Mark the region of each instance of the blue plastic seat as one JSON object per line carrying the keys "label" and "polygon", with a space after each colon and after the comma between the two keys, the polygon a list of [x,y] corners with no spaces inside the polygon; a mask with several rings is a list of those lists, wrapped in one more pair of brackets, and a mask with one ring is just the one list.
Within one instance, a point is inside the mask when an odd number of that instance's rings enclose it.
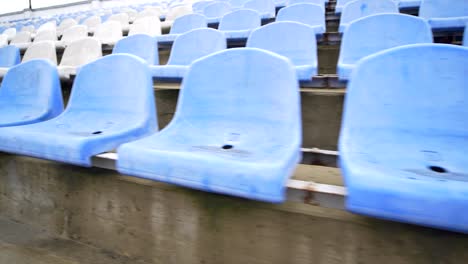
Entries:
{"label": "blue plastic seat", "polygon": [[171,123],[159,133],[141,140],[122,145],[118,150],[117,168],[122,173],[185,186],[211,192],[215,192],[272,202],[282,202],[285,197],[285,182],[292,174],[301,157],[300,151],[301,141],[301,124],[299,90],[293,67],[287,59],[267,51],[249,48],[238,48],[224,51],[199,59],[192,64],[186,78],[183,83],[175,116]]}
{"label": "blue plastic seat", "polygon": [[214,23],[219,23],[221,19],[223,16],[231,11],[231,7],[229,3],[225,2],[213,2],[205,7],[202,13],[206,16],[208,25],[209,24]]}
{"label": "blue plastic seat", "polygon": [[159,59],[157,43],[156,39],[148,35],[144,34],[137,34],[135,35],[129,36],[122,39],[117,42],[113,49],[113,54],[122,53],[132,54],[141,58],[151,65],[159,65]]}
{"label": "blue plastic seat", "polygon": [[2,82],[0,89],[0,127],[22,125],[40,122],[53,118],[63,111],[63,103],[60,82],[55,65],[46,60],[36,59],[12,67],[6,74]]}
{"label": "blue plastic seat", "polygon": [[244,4],[249,0],[229,0],[229,4],[231,5],[231,9],[233,10],[242,9]]}
{"label": "blue plastic seat", "polygon": [[8,68],[20,63],[21,61],[20,52],[19,48],[13,45],[11,45],[0,48],[0,67],[3,68]]}
{"label": "blue plastic seat", "polygon": [[126,54],[109,55],[81,67],[74,82],[70,99],[66,110],[59,116],[50,120],[39,123],[16,127],[6,127],[0,128],[0,151],[19,154],[84,166],[91,166],[91,156],[115,149],[121,144],[155,132],[157,128],[153,90],[153,83],[146,63],[141,59],[135,56]]}
{"label": "blue plastic seat", "polygon": [[192,9],[194,13],[203,14],[203,11],[206,6],[212,3],[214,3],[215,2],[211,0],[209,1],[200,1],[192,4]]}
{"label": "blue plastic seat", "polygon": [[250,0],[244,4],[243,8],[247,9],[251,9],[256,11],[260,13],[262,19],[270,19],[275,17],[276,10],[275,7],[275,3],[271,0]]}
{"label": "blue plastic seat", "polygon": [[350,23],[360,18],[375,14],[384,13],[399,13],[399,9],[397,3],[391,0],[380,0],[376,1],[372,0],[355,0],[345,5],[341,16],[339,28],[339,32],[347,33],[344,31]]}
{"label": "blue plastic seat", "polygon": [[323,9],[321,10],[325,10],[325,4],[324,0],[290,0],[288,6],[291,6],[297,4],[314,4],[319,6]]}
{"label": "blue plastic seat", "polygon": [[432,28],[438,30],[455,30],[462,29],[468,22],[468,0],[453,0],[449,1],[445,0],[424,0],[421,4],[419,12],[419,16],[423,18],[427,19]]}
{"label": "blue plastic seat", "polygon": [[249,35],[252,30],[261,26],[261,19],[260,15],[257,11],[253,10],[245,9],[240,9],[227,14],[222,18],[220,23],[218,29],[224,33],[227,39],[247,39]]}
{"label": "blue plastic seat", "polygon": [[194,60],[221,50],[226,49],[226,39],[223,33],[220,31],[209,28],[202,28],[200,29],[196,29],[180,35],[174,41],[168,61],[166,65],[160,65],[152,66],[151,69],[153,77],[168,79],[179,79],[184,77],[190,65]]}
{"label": "blue plastic seat", "polygon": [[463,45],[468,47],[468,25],[466,26],[465,27],[463,42]]}
{"label": "blue plastic seat", "polygon": [[158,42],[173,42],[179,35],[187,32],[194,29],[203,28],[207,28],[207,23],[205,15],[195,14],[188,14],[183,16],[176,18],[171,27],[169,34],[163,35],[157,37]]}
{"label": "blue plastic seat", "polygon": [[342,39],[337,69],[338,77],[342,80],[348,80],[357,63],[363,58],[367,56],[378,52],[387,49],[410,44],[425,43],[433,43],[432,31],[428,23],[423,19],[413,16],[401,14],[377,14],[358,19],[350,24]]}
{"label": "blue plastic seat", "polygon": [[390,49],[365,58],[358,65],[348,86],[341,133],[339,142],[340,164],[345,180],[348,194],[346,203],[347,209],[353,212],[376,217],[468,233],[468,166],[466,154],[468,147],[468,95],[466,83],[468,72],[468,48],[453,45],[437,44],[415,44]]}
{"label": "blue plastic seat", "polygon": [[294,4],[281,9],[277,14],[276,21],[292,21],[306,24],[314,28],[315,33],[319,35],[325,33],[326,30],[325,13],[324,9],[318,5],[312,4]]}
{"label": "blue plastic seat", "polygon": [[415,8],[419,8],[421,4],[422,0],[399,0],[399,8],[402,9]]}
{"label": "blue plastic seat", "polygon": [[258,48],[274,52],[290,59],[295,66],[297,77],[299,81],[310,81],[313,75],[317,75],[317,46],[315,33],[313,28],[301,23],[285,21],[287,22],[275,22],[261,27],[253,31],[249,37],[246,45],[247,47]]}
{"label": "blue plastic seat", "polygon": [[338,14],[342,13],[344,6],[350,2],[354,1],[356,0],[337,0],[336,2],[335,9],[335,13]]}

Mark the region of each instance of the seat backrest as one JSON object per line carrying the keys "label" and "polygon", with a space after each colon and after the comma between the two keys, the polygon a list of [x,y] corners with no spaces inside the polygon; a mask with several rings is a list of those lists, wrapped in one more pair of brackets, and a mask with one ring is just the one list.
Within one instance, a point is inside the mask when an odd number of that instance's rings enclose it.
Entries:
{"label": "seat backrest", "polygon": [[136,19],[147,17],[160,17],[161,13],[158,12],[154,10],[150,9],[145,9],[137,14]]}
{"label": "seat backrest", "polygon": [[90,62],[98,58],[102,57],[102,53],[101,42],[94,38],[86,37],[81,39],[71,42],[66,48],[61,59],[60,66],[80,66]]}
{"label": "seat backrest", "polygon": [[26,32],[34,33],[36,30],[34,25],[27,25],[29,26],[25,26],[21,28],[21,32],[25,31]]}
{"label": "seat backrest", "polygon": [[130,27],[128,35],[131,36],[137,34],[146,34],[153,37],[161,35],[161,23],[159,17],[153,16],[146,16],[148,17],[143,17],[136,19],[132,25],[130,25]]}
{"label": "seat backrest", "polygon": [[85,65],[81,67],[74,81],[70,98],[67,108],[63,114],[63,118],[74,112],[94,112],[97,119],[102,114],[106,114],[113,113],[133,123],[144,123],[156,129],[156,120],[153,84],[152,78],[147,64],[141,59],[135,56],[127,54],[113,54],[101,58]]}
{"label": "seat backrest", "polygon": [[419,16],[426,19],[433,18],[439,18],[460,17],[468,17],[468,1],[464,0],[453,0],[449,1],[445,0],[423,0],[421,4],[419,12]]}
{"label": "seat backrest", "polygon": [[15,44],[30,43],[31,41],[31,33],[27,31],[21,31],[20,33],[19,31],[11,41],[10,44]]}
{"label": "seat backrest", "polygon": [[364,57],[383,50],[404,45],[422,43],[433,43],[432,31],[429,24],[423,19],[413,16],[401,14],[376,14],[359,19],[350,24],[346,32],[343,36],[340,51],[339,63],[354,64]]}
{"label": "seat backrest", "polygon": [[[203,58],[196,61],[191,65],[182,85],[176,112],[173,123],[182,122],[190,120],[190,125],[207,120],[217,120],[221,123],[232,122],[236,123],[235,127],[210,126],[205,128],[206,132],[213,131],[220,133],[229,132],[233,133],[246,132],[243,126],[254,123],[268,126],[273,135],[278,134],[282,139],[301,143],[301,117],[299,89],[293,65],[285,58],[264,50],[249,48],[238,48],[225,50]],[[243,137],[262,137],[254,131],[237,136]],[[233,131],[218,131],[227,129]],[[275,143],[282,144],[281,140]]]}
{"label": "seat backrest", "polygon": [[158,49],[157,44],[157,40],[149,35],[143,34],[137,34],[135,35],[129,36],[118,41],[115,45],[112,53],[115,54],[120,53],[124,53],[131,54],[137,56],[141,58],[151,65],[158,65],[159,63]]}
{"label": "seat backrest", "polygon": [[[468,74],[468,48],[453,45],[439,44],[413,44],[383,51],[365,58],[357,65],[352,78],[348,85],[341,134],[340,144],[345,143],[349,137],[356,143],[369,141],[369,134],[376,135],[384,133],[388,134],[395,132],[399,134],[405,133],[415,135],[433,136],[443,141],[445,136],[465,138],[468,133],[468,96],[466,82]],[[410,144],[419,144],[416,140]],[[426,143],[432,145],[434,141]]]}
{"label": "seat backrest", "polygon": [[45,30],[39,31],[36,35],[34,39],[34,42],[47,41],[57,41],[57,34],[56,30],[50,29],[52,30]]}
{"label": "seat backrest", "polygon": [[169,10],[167,15],[166,18],[167,21],[172,21],[181,16],[192,13],[192,10],[190,5],[178,5],[180,6],[175,6],[173,7]]}
{"label": "seat backrest", "polygon": [[183,16],[182,16],[175,19],[172,25],[170,30],[170,34],[181,34],[197,28],[206,28],[207,26],[206,17],[202,15],[198,14],[188,14]]}
{"label": "seat backrest", "polygon": [[294,4],[281,9],[277,14],[276,21],[292,21],[296,22],[303,23],[310,26],[325,26],[325,14],[324,10],[321,6],[313,4]]}
{"label": "seat backrest", "polygon": [[208,5],[212,3],[214,3],[214,1],[200,1],[192,4],[192,6],[193,12],[202,14],[205,7]]}
{"label": "seat backrest", "polygon": [[8,45],[8,35],[2,33],[1,35],[0,33],[0,48],[4,46]]}
{"label": "seat backrest", "polygon": [[103,23],[98,26],[94,35],[99,40],[104,43],[118,41],[122,36],[122,27],[120,23],[116,21],[108,21]]}
{"label": "seat backrest", "polygon": [[123,12],[123,13],[114,14],[109,17],[107,21],[115,21],[119,22],[122,26],[128,26],[129,24],[129,18],[128,14]]}
{"label": "seat backrest", "polygon": [[204,8],[203,13],[207,18],[219,18],[223,16],[231,10],[231,9],[230,5],[226,2],[215,2],[208,5]]}
{"label": "seat backrest", "polygon": [[286,21],[288,22],[275,22],[261,27],[253,31],[248,38],[246,46],[249,47],[264,49],[289,58],[295,66],[306,65],[317,65],[317,46],[315,33],[313,28],[301,23]]}
{"label": "seat backrest", "polygon": [[87,27],[83,25],[75,25],[64,31],[63,35],[61,39],[62,41],[71,42],[84,38],[86,38],[88,35]]}
{"label": "seat backrest", "polygon": [[340,24],[348,24],[357,19],[367,16],[375,14],[384,13],[399,13],[399,9],[397,3],[391,0],[381,0],[377,1],[371,0],[355,0],[345,5],[342,12],[341,17]]}
{"label": "seat backrest", "polygon": [[101,24],[102,20],[101,20],[100,16],[95,15],[85,19],[82,24],[88,27],[88,30],[93,30]]}
{"label": "seat backrest", "polygon": [[463,42],[463,45],[468,47],[468,25],[466,26],[465,27]]}
{"label": "seat backrest", "polygon": [[56,32],[56,25],[55,21],[51,21],[47,22],[43,24],[37,29],[37,33],[38,33],[42,31],[46,31],[55,30]]}
{"label": "seat backrest", "polygon": [[290,0],[288,6],[290,6],[296,4],[313,4],[318,5],[323,9],[325,7],[325,3],[324,0]]}
{"label": "seat backrest", "polygon": [[220,31],[209,28],[198,29],[192,30],[177,37],[174,41],[168,61],[167,65],[188,65],[198,58],[208,55],[221,50],[226,49],[227,44],[224,34]]}
{"label": "seat backrest", "polygon": [[254,10],[244,9],[240,9],[229,13],[223,16],[220,22],[218,29],[223,31],[224,30],[228,31],[229,30],[245,30],[254,29],[261,26],[261,17],[259,13]]}
{"label": "seat backrest", "polygon": [[356,0],[337,0],[336,2],[336,6],[340,6],[343,7],[350,2],[354,1]]}
{"label": "seat backrest", "polygon": [[0,105],[7,105],[12,108],[22,108],[27,107],[34,108],[36,113],[49,113],[44,120],[54,117],[61,113],[63,109],[63,102],[59,77],[56,67],[47,60],[36,59],[19,64],[9,69],[3,79],[0,89]]}
{"label": "seat backrest", "polygon": [[7,28],[7,29],[3,31],[4,32],[2,33],[7,35],[9,40],[12,40],[15,36],[17,32],[16,28]]}
{"label": "seat backrest", "polygon": [[58,27],[57,30],[60,33],[62,33],[68,29],[78,24],[78,23],[75,19],[71,18],[67,18],[63,20]]}
{"label": "seat backrest", "polygon": [[21,61],[20,51],[19,48],[13,45],[11,45],[0,48],[0,67],[11,67],[15,65],[20,63]]}
{"label": "seat backrest", "polygon": [[49,60],[52,64],[57,65],[57,58],[55,46],[55,42],[53,41],[42,41],[40,42],[36,42],[32,44],[28,48],[25,53],[23,57],[22,62],[26,62],[35,59],[45,59]]}
{"label": "seat backrest", "polygon": [[273,1],[271,0],[251,0],[247,2],[246,2],[243,7],[247,9],[252,9],[258,12],[262,15],[267,14],[270,16],[274,17],[275,13],[275,5]]}

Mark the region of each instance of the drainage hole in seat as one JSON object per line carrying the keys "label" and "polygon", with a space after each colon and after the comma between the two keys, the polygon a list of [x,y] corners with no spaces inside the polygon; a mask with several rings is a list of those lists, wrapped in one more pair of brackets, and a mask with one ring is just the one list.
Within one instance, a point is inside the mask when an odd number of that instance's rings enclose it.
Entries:
{"label": "drainage hole in seat", "polygon": [[445,168],[437,166],[429,166],[428,168],[433,171],[439,173],[445,173],[448,171]]}
{"label": "drainage hole in seat", "polygon": [[229,150],[227,149],[231,149],[234,147],[231,145],[224,145],[223,144],[222,149]]}
{"label": "drainage hole in seat", "polygon": [[92,133],[94,135],[98,135],[102,133],[102,131],[96,131]]}

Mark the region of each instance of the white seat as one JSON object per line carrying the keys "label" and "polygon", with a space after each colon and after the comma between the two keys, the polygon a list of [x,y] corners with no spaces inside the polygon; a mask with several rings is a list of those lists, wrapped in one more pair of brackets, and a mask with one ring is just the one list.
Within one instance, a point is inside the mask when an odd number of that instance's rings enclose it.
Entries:
{"label": "white seat", "polygon": [[14,38],[17,33],[17,32],[16,28],[9,28],[5,30],[4,30],[3,34],[7,35],[8,39],[8,41],[10,41]]}
{"label": "white seat", "polygon": [[161,15],[161,13],[151,9],[146,9],[138,13],[135,19],[137,19],[145,17],[158,17],[158,19]]}
{"label": "white seat", "polygon": [[47,41],[57,41],[57,34],[55,29],[51,29],[49,30],[45,30],[39,31],[36,35],[34,39],[34,42]]}
{"label": "white seat", "polygon": [[25,26],[21,28],[21,32],[30,32],[31,34],[35,32],[35,27],[32,25],[28,25],[30,26]]}
{"label": "white seat", "polygon": [[113,45],[119,40],[123,37],[122,31],[122,27],[120,23],[116,21],[107,21],[98,26],[94,34],[94,37],[100,40],[102,44]]}
{"label": "white seat", "polygon": [[120,23],[123,31],[128,31],[129,29],[129,17],[127,13],[117,13],[119,14],[115,14],[109,17],[107,21],[116,21]]}
{"label": "white seat", "polygon": [[89,32],[93,33],[96,29],[101,23],[102,22],[100,17],[98,16],[92,16],[88,18],[81,24],[87,26]]}
{"label": "white seat", "polygon": [[72,18],[66,18],[68,19],[64,19],[57,28],[57,35],[59,36],[63,35],[64,32],[70,28],[78,24],[76,20]]}
{"label": "white seat", "polygon": [[161,23],[158,17],[153,16],[151,17],[147,17],[139,18],[136,20],[134,22],[130,27],[128,35],[131,36],[131,35],[140,34],[145,34],[149,35],[153,37],[161,35]]}
{"label": "white seat", "polygon": [[102,57],[101,42],[95,38],[87,37],[71,42],[65,50],[60,63],[58,67],[59,75],[61,79],[69,79],[71,75],[76,75],[78,67],[88,63],[98,58]]}
{"label": "white seat", "polygon": [[36,32],[38,33],[42,31],[48,31],[52,30],[56,31],[57,29],[55,21],[51,21],[49,22],[48,22],[44,24],[43,24],[38,28]]}
{"label": "white seat", "polygon": [[0,33],[0,48],[5,46],[8,45],[8,35],[2,33],[1,35]]}
{"label": "white seat", "polygon": [[28,47],[31,42],[31,33],[28,31],[22,31],[18,33],[17,33],[13,39],[11,40],[10,45],[14,45],[21,49],[24,49]]}
{"label": "white seat", "polygon": [[24,54],[22,62],[26,62],[33,59],[47,59],[51,61],[54,65],[57,65],[57,59],[55,46],[55,42],[53,41],[42,41],[35,43],[31,44]]}
{"label": "white seat", "polygon": [[88,37],[88,34],[87,27],[83,25],[75,25],[68,29],[64,32],[60,41],[56,42],[56,46],[62,48],[67,47],[71,42]]}
{"label": "white seat", "polygon": [[170,9],[166,17],[165,21],[161,22],[161,26],[163,30],[167,30],[171,27],[174,20],[179,17],[184,15],[192,13],[192,9],[190,5],[179,5],[181,6],[176,6]]}

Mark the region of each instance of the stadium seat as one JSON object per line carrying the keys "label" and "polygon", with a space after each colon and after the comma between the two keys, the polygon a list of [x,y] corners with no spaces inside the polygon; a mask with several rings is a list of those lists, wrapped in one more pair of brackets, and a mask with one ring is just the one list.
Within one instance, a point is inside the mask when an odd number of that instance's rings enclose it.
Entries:
{"label": "stadium seat", "polygon": [[59,74],[60,78],[66,80],[70,79],[71,75],[76,75],[79,67],[95,60],[102,57],[102,53],[101,42],[95,38],[87,37],[72,42],[67,46],[64,52],[60,63],[58,67]]}
{"label": "stadium seat", "polygon": [[252,9],[260,13],[262,19],[270,19],[275,17],[276,10],[275,9],[275,5],[273,1],[271,0],[249,0],[251,1],[247,1],[244,5],[243,8],[248,9]]}
{"label": "stadium seat", "polygon": [[110,45],[114,45],[117,41],[121,39],[123,35],[122,32],[122,27],[120,23],[116,21],[106,21],[98,26],[95,31],[94,36],[96,38],[100,40],[102,44]]}
{"label": "stadium seat", "polygon": [[192,9],[194,13],[203,14],[203,11],[206,6],[212,3],[214,3],[214,1],[210,1],[212,0],[208,1],[202,1],[196,2],[192,4]]}
{"label": "stadium seat", "polygon": [[[4,77],[0,89],[0,127],[24,125],[40,122],[50,119],[60,114],[63,109],[63,104],[60,83],[55,66],[46,60],[37,59],[22,63],[11,68]],[[14,135],[11,135],[9,140],[14,141]]]}
{"label": "stadium seat", "polygon": [[421,4],[422,0],[399,0],[399,7],[400,9],[411,8],[419,8]]}
{"label": "stadium seat", "polygon": [[57,41],[57,33],[55,29],[49,29],[51,30],[47,30],[37,31],[39,32],[35,35],[34,40],[35,43],[42,41]]}
{"label": "stadium seat", "polygon": [[203,13],[207,19],[207,23],[209,24],[214,23],[219,23],[222,17],[226,14],[230,12],[231,8],[229,3],[225,2],[219,2],[215,1],[204,8]]}
{"label": "stadium seat", "polygon": [[317,5],[321,7],[324,12],[325,8],[325,4],[324,0],[290,0],[288,4],[288,6],[290,6],[296,4],[313,4]]}
{"label": "stadium seat", "polygon": [[16,36],[17,32],[16,28],[8,28],[2,32],[4,33],[2,34],[6,34],[8,37],[8,41],[10,41]]}
{"label": "stadium seat", "polygon": [[225,35],[227,39],[247,39],[253,29],[255,29],[261,26],[261,19],[260,15],[257,11],[253,10],[245,9],[240,9],[229,13],[223,16],[219,25],[218,30],[222,31]]}
{"label": "stadium seat", "polygon": [[220,31],[209,28],[202,28],[200,29],[195,29],[181,35],[176,38],[171,49],[171,52],[168,60],[167,65],[160,65],[152,66],[151,69],[153,77],[171,79],[179,79],[184,77],[191,63],[197,59],[213,53],[227,48],[226,38],[222,32]]}
{"label": "stadium seat", "polygon": [[170,30],[169,34],[158,36],[158,42],[173,42],[176,38],[178,36],[191,30],[201,28],[206,28],[207,26],[206,17],[202,15],[198,14],[188,14],[177,18],[173,23]]}
{"label": "stadium seat", "polygon": [[75,25],[64,31],[62,37],[60,41],[56,42],[56,47],[64,48],[74,41],[82,39],[87,37],[88,35],[87,27],[83,25]]}
{"label": "stadium seat", "polygon": [[88,18],[84,20],[82,24],[88,27],[88,32],[93,33],[102,22],[101,18],[99,16],[95,15],[95,16],[88,17]]}
{"label": "stadium seat", "polygon": [[2,33],[1,35],[0,33],[0,48],[1,48],[8,45],[8,35]]}
{"label": "stadium seat", "polygon": [[275,20],[279,22],[284,21],[290,21],[302,23],[310,26],[314,28],[315,33],[318,35],[322,34],[326,32],[325,13],[324,9],[318,5],[312,4],[295,4],[293,5],[289,5],[279,10],[279,11]]}
{"label": "stadium seat", "polygon": [[180,5],[178,6],[172,7],[168,12],[165,18],[165,21],[161,22],[161,26],[163,30],[169,30],[173,23],[175,19],[184,15],[192,13],[192,10],[190,5]]}
{"label": "stadium seat", "polygon": [[126,54],[116,54],[107,56],[83,66],[78,73],[74,82],[70,99],[66,109],[62,114],[55,118],[44,122],[17,127],[6,127],[0,128],[0,151],[25,155],[89,167],[92,166],[91,157],[97,154],[115,149],[121,144],[155,132],[157,128],[157,120],[155,112],[155,102],[153,92],[153,83],[146,63],[138,57]]}
{"label": "stadium seat", "polygon": [[468,47],[468,25],[466,26],[465,27],[463,42],[463,45]]}
{"label": "stadium seat", "polygon": [[146,9],[138,13],[135,19],[138,19],[146,17],[155,17],[160,18],[161,14],[161,13],[154,10]]}
{"label": "stadium seat", "polygon": [[130,27],[128,35],[131,36],[137,34],[145,34],[154,37],[161,35],[161,23],[159,17],[153,16],[147,16],[149,17],[144,17],[136,19]]}
{"label": "stadium seat", "polygon": [[5,75],[9,68],[20,63],[21,61],[20,51],[19,48],[13,45],[11,45],[0,48],[0,77],[2,77]]}
{"label": "stadium seat", "polygon": [[29,25],[25,26],[21,28],[21,32],[27,32],[31,33],[31,34],[36,32],[36,30],[34,25]]}
{"label": "stadium seat", "polygon": [[342,11],[339,28],[339,32],[345,33],[345,30],[351,22],[363,17],[375,14],[384,13],[399,13],[399,9],[397,3],[391,0],[381,0],[377,1],[371,0],[356,0],[346,4]]}
{"label": "stadium seat", "polygon": [[31,44],[28,48],[24,54],[22,61],[22,62],[26,62],[35,59],[42,59],[49,60],[53,65],[57,65],[57,57],[56,53],[55,42],[53,41],[42,41],[40,42],[36,42]]}
{"label": "stadium seat", "polygon": [[107,21],[116,21],[120,23],[123,31],[128,31],[129,29],[129,17],[127,13],[117,13],[119,14],[114,14],[109,17]]}
{"label": "stadium seat", "polygon": [[20,31],[22,32],[18,32],[13,38],[10,43],[10,45],[14,45],[21,49],[27,48],[30,45],[31,41],[31,33],[27,31]]}
{"label": "stadium seat", "polygon": [[350,2],[354,1],[356,0],[337,0],[336,3],[335,9],[335,13],[338,14],[342,13],[344,6]]}
{"label": "stadium seat", "polygon": [[136,20],[138,13],[137,11],[131,8],[124,7],[121,11],[126,13],[127,14],[129,18],[129,22],[132,23]]}
{"label": "stadium seat", "polygon": [[432,31],[428,23],[423,19],[413,16],[401,14],[376,14],[359,19],[350,24],[342,39],[337,69],[339,79],[344,80],[349,80],[352,72],[359,60],[367,56],[386,49],[410,44],[425,43],[433,43]]}
{"label": "stadium seat", "polygon": [[113,49],[113,54],[121,53],[125,53],[134,55],[139,57],[146,61],[150,65],[159,65],[159,59],[157,43],[156,39],[148,35],[144,34],[137,34],[122,39],[118,41],[115,45]]}
{"label": "stadium seat", "polygon": [[287,58],[290,59],[295,66],[297,77],[299,81],[310,81],[313,76],[317,74],[317,46],[315,32],[313,28],[301,23],[285,21],[287,22],[275,22],[261,27],[253,31],[249,37],[246,45],[247,47],[258,48],[274,52]]}
{"label": "stadium seat", "polygon": [[468,48],[453,45],[439,44],[413,44],[390,49],[367,57],[359,63],[348,86],[340,138],[339,142],[340,166],[345,179],[347,191],[346,207],[351,212],[392,220],[468,233],[468,165],[466,161],[466,149],[468,149],[468,117],[466,77],[468,73]]}
{"label": "stadium seat", "polygon": [[424,0],[421,4],[419,16],[427,20],[434,30],[456,30],[461,29],[462,31],[468,21],[468,0],[453,0],[449,1],[445,0]]}
{"label": "stadium seat", "polygon": [[249,48],[238,48],[222,51],[195,61],[192,65],[181,87],[177,110],[172,122],[160,133],[120,146],[118,152],[117,170],[121,173],[149,179],[171,183],[211,192],[215,192],[271,202],[281,202],[285,200],[285,182],[292,174],[301,158],[300,150],[301,142],[301,117],[299,89],[293,67],[287,59],[267,51]]}
{"label": "stadium seat", "polygon": [[62,36],[65,31],[69,29],[78,24],[76,20],[72,18],[67,18],[63,20],[57,28],[57,34],[58,36]]}

